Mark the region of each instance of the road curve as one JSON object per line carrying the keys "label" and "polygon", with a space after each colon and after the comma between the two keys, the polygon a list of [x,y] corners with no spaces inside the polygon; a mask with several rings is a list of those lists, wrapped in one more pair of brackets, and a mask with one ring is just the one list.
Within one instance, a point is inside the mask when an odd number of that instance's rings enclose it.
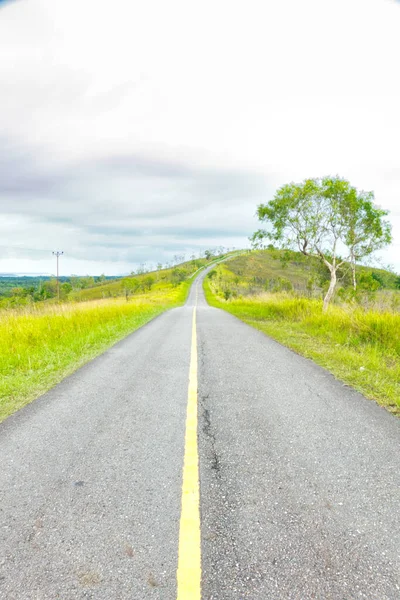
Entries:
{"label": "road curve", "polygon": [[179,529],[193,310],[197,304],[198,393],[202,578],[203,600],[400,600],[400,421],[333,378],[327,372],[222,311],[207,306],[201,288],[202,274],[193,286],[186,306],[163,314],[73,374],[55,388],[0,425],[0,597],[5,600],[113,600],[176,599]]}

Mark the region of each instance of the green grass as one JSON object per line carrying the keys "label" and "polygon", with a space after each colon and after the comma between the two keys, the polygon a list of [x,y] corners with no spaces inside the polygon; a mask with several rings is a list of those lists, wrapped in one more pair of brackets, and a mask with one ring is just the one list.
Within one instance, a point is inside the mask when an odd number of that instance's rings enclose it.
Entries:
{"label": "green grass", "polygon": [[327,314],[322,314],[322,301],[292,296],[284,293],[268,294],[225,300],[216,293],[221,280],[205,278],[204,290],[209,304],[227,311],[302,355],[312,359],[328,370],[339,379],[355,388],[367,397],[376,401],[394,413],[400,416],[400,317],[399,313],[369,311],[353,305],[331,306]]}
{"label": "green grass", "polygon": [[[244,251],[232,251],[207,260],[206,258],[198,258],[178,264],[173,267],[136,275],[120,278],[80,290],[73,290],[68,297],[68,301],[83,301],[125,296],[126,290],[130,288],[133,280],[143,283],[150,276],[153,280],[151,291],[160,291],[174,281],[174,274],[178,274],[184,280],[191,280],[198,271],[219,261],[226,257],[232,258]],[[129,292],[134,296],[139,293],[142,293],[142,287],[137,292]]]}
{"label": "green grass", "polygon": [[0,421],[43,393],[84,364],[167,309],[184,304],[190,287],[190,282],[184,282],[174,288],[170,283],[146,293],[130,298],[128,302],[124,299],[108,299],[56,305],[41,303],[22,310],[0,311]]}
{"label": "green grass", "polygon": [[[301,295],[305,295],[321,299],[326,292],[329,281],[329,272],[317,259],[304,256],[299,252],[273,249],[253,251],[244,253],[232,259],[222,267],[218,267],[217,272],[221,291],[228,290],[234,295],[247,296],[269,291],[275,292],[290,289]],[[360,301],[370,308],[398,309],[400,305],[400,290],[396,288],[398,284],[398,276],[390,271],[358,265],[357,270],[358,280],[369,274],[379,279],[381,289],[371,294],[363,293]],[[341,269],[338,275],[338,287],[337,300],[349,293],[352,284],[349,266]]]}
{"label": "green grass", "polygon": [[[203,267],[210,263],[204,258],[199,258],[182,263],[170,268],[121,278],[101,284],[97,284],[92,287],[80,290],[75,290],[70,293],[69,300],[76,301],[83,301],[124,296],[127,288],[129,289],[132,280],[136,280],[141,283],[148,277],[152,277],[154,281],[151,290],[156,292],[162,290],[171,283],[174,270],[178,269],[184,278],[188,279],[201,267]],[[143,291],[140,290],[132,295],[134,296]]]}

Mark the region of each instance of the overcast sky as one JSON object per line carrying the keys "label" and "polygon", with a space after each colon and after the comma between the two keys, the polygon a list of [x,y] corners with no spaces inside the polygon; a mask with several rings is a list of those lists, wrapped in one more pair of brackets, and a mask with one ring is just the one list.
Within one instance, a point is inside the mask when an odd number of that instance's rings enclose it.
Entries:
{"label": "overcast sky", "polygon": [[361,189],[374,190],[377,204],[390,210],[395,241],[382,259],[400,271],[400,3],[391,0],[205,0],[22,0],[0,3],[0,272],[55,272],[52,250],[63,249],[62,273],[123,274],[144,263],[166,262],[170,257],[218,245],[244,247],[258,225],[254,215],[258,203],[270,200],[279,185],[309,177],[339,174]]}

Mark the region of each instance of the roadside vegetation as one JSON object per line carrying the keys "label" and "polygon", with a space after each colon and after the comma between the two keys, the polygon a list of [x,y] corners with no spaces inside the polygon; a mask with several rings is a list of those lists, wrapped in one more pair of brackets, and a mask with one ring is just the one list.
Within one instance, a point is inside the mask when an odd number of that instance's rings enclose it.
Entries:
{"label": "roadside vegetation", "polygon": [[[174,259],[165,264],[151,265],[142,264],[128,276],[120,277],[111,277],[103,275],[94,277],[89,275],[85,276],[72,275],[68,277],[64,276],[59,278],[59,297],[62,302],[71,302],[122,297],[129,297],[146,292],[165,286],[165,284],[178,285],[189,278],[199,269],[209,264],[214,258],[223,256],[223,249],[214,249],[206,251],[197,257],[193,255],[190,259],[185,261],[185,256],[176,255]],[[57,279],[53,276],[47,277],[22,277],[0,276],[0,309],[10,309],[21,307],[28,307],[45,301],[49,303],[58,301]]]}
{"label": "roadside vegetation", "polygon": [[171,308],[184,304],[194,276],[200,270],[225,256],[223,249],[206,250],[200,257],[191,256],[186,262],[183,256],[176,256],[172,262],[164,266],[159,264],[152,272],[144,264],[129,276],[120,278],[102,276],[98,278],[73,276],[60,279],[60,302],[57,298],[57,281],[53,278],[17,278],[19,286],[12,286],[12,277],[6,277],[2,288],[0,283],[0,422],[8,416],[43,393],[84,364],[161,313]]}
{"label": "roadside vegetation", "polygon": [[257,215],[264,228],[256,231],[252,237],[253,247],[264,247],[264,240],[268,240],[284,248],[296,249],[305,256],[319,262],[329,273],[329,284],[323,299],[323,310],[326,312],[336,290],[339,270],[346,265],[351,266],[353,290],[357,290],[356,263],[370,257],[376,251],[390,244],[392,240],[391,225],[386,218],[388,211],[382,209],[374,203],[374,192],[359,191],[343,178],[330,176],[316,179],[307,179],[300,183],[287,184],[278,189],[273,199],[257,207]]}
{"label": "roadside vegetation", "polygon": [[326,368],[338,378],[400,416],[400,277],[390,271],[356,266],[357,290],[354,289],[352,265],[344,263],[338,274],[338,283],[328,311],[323,313],[323,299],[330,284],[330,271],[319,261],[310,259],[299,252],[272,248],[250,252],[215,267],[206,277],[204,286],[207,299],[211,305],[223,309]]}
{"label": "roadside vegetation", "polygon": [[185,282],[177,286],[169,284],[129,299],[121,298],[55,304],[43,303],[22,309],[4,310],[0,312],[0,421],[43,393],[84,364],[167,309],[184,304],[190,284]]}

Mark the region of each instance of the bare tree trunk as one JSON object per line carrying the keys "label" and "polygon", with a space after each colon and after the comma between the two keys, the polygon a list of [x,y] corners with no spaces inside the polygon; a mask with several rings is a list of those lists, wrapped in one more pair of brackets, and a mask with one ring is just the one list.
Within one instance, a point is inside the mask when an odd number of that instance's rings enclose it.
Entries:
{"label": "bare tree trunk", "polygon": [[331,278],[329,288],[323,302],[323,312],[327,312],[328,306],[333,296],[337,281],[336,270],[334,267],[330,267]]}
{"label": "bare tree trunk", "polygon": [[357,288],[356,275],[356,265],[355,258],[353,250],[351,252],[351,262],[352,274],[353,288],[355,292]]}

